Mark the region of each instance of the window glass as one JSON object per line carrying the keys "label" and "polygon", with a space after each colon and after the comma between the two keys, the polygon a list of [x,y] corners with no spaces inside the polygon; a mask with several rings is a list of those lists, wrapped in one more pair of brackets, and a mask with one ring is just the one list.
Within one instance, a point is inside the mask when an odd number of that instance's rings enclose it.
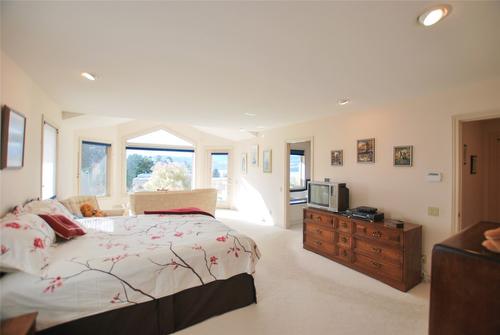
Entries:
{"label": "window glass", "polygon": [[108,144],[95,142],[83,141],[81,151],[81,157],[80,176],[79,180],[80,186],[79,190],[81,195],[89,195],[104,196],[108,194],[108,172],[109,150],[111,146]]}
{"label": "window glass", "polygon": [[148,144],[157,145],[164,145],[182,147],[193,147],[192,144],[174,135],[167,132],[167,131],[161,129],[156,131],[129,139],[126,143]]}
{"label": "window glass", "polygon": [[49,124],[44,122],[43,127],[43,140],[42,177],[42,199],[48,199],[52,198],[56,196],[57,163],[57,129]]}
{"label": "window glass", "polygon": [[127,167],[127,192],[147,191],[170,190],[188,190],[192,188],[194,173],[193,175],[194,150],[164,149],[126,147]]}
{"label": "window glass", "polygon": [[306,187],[305,164],[305,157],[303,151],[299,150],[292,150],[290,157],[290,190],[305,189]]}
{"label": "window glass", "polygon": [[228,178],[229,162],[229,153],[211,153],[211,186],[217,190],[217,201],[220,203],[224,203],[228,201],[229,182]]}
{"label": "window glass", "polygon": [[169,190],[187,190],[191,189],[194,182],[194,145],[162,129],[152,132],[128,139],[126,149],[127,166],[126,177],[127,192]]}

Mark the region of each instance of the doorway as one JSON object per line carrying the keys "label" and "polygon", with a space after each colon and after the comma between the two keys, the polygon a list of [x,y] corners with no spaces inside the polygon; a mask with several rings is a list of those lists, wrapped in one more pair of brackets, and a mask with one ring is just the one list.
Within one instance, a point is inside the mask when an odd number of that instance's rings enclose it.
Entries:
{"label": "doorway", "polygon": [[460,137],[461,159],[460,170],[459,174],[461,187],[459,207],[459,225],[458,230],[462,230],[481,221],[487,221],[500,222],[500,117],[491,119],[472,121],[462,121],[460,124]]}
{"label": "doorway", "polygon": [[295,226],[301,225],[303,220],[303,210],[307,205],[307,183],[312,180],[313,170],[313,141],[311,137],[306,139],[290,140],[285,143],[285,164],[284,199],[284,211],[285,227],[288,228]]}
{"label": "doorway", "polygon": [[209,182],[210,187],[217,189],[217,208],[230,208],[232,200],[232,157],[230,150],[212,150],[208,152]]}

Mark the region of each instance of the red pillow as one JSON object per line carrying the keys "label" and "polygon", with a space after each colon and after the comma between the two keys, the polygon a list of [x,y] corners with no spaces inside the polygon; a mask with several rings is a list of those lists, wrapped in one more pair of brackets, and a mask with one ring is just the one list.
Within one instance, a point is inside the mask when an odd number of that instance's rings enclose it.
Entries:
{"label": "red pillow", "polygon": [[51,228],[55,231],[56,235],[68,240],[74,237],[79,236],[86,234],[86,233],[81,227],[78,223],[70,219],[64,215],[58,215],[40,214],[39,216],[50,225]]}

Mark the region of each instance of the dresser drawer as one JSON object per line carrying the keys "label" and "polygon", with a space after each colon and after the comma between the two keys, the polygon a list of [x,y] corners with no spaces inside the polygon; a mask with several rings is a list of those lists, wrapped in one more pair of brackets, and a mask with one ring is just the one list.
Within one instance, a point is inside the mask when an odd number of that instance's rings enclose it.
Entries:
{"label": "dresser drawer", "polygon": [[379,244],[375,242],[354,238],[354,250],[355,252],[364,254],[374,259],[379,260],[385,261],[398,264],[402,263],[403,254],[402,250],[384,245]]}
{"label": "dresser drawer", "polygon": [[338,225],[337,227],[339,232],[353,233],[352,232],[352,222],[349,218],[339,217],[338,220]]}
{"label": "dresser drawer", "polygon": [[354,221],[354,234],[357,236],[366,237],[371,239],[380,241],[389,242],[396,245],[401,245],[401,236],[402,232],[400,230],[396,229],[385,228],[380,224],[367,223],[359,221]]}
{"label": "dresser drawer", "polygon": [[311,223],[305,223],[305,231],[306,235],[311,237],[312,238],[322,240],[326,242],[333,243],[334,243],[335,239],[335,233],[332,228],[331,230],[323,225]]}
{"label": "dresser drawer", "polygon": [[358,266],[373,273],[398,281],[402,281],[402,269],[401,265],[399,265],[378,260],[375,260],[371,258],[355,252],[353,256],[353,264]]}
{"label": "dresser drawer", "polygon": [[337,242],[339,246],[350,249],[351,247],[351,238],[350,234],[344,233],[339,232],[338,235],[338,242]]}
{"label": "dresser drawer", "polygon": [[346,262],[350,262],[351,260],[351,253],[349,249],[341,247],[338,247],[338,253],[337,257]]}
{"label": "dresser drawer", "polygon": [[306,235],[305,238],[305,242],[304,240],[305,245],[324,253],[331,255],[335,255],[335,246],[333,243],[325,242],[324,240],[318,239],[314,237]]}
{"label": "dresser drawer", "polygon": [[331,215],[325,214],[310,210],[306,210],[304,214],[306,222],[325,225],[330,227],[335,228],[337,219],[335,218]]}

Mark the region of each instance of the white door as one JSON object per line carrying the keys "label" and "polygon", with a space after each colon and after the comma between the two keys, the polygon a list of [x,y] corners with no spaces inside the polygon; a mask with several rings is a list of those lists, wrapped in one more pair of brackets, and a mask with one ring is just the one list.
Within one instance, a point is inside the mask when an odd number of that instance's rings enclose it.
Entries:
{"label": "white door", "polygon": [[217,208],[230,208],[231,203],[232,173],[231,152],[228,150],[213,150],[208,152],[209,172],[209,183],[210,187],[217,189]]}

